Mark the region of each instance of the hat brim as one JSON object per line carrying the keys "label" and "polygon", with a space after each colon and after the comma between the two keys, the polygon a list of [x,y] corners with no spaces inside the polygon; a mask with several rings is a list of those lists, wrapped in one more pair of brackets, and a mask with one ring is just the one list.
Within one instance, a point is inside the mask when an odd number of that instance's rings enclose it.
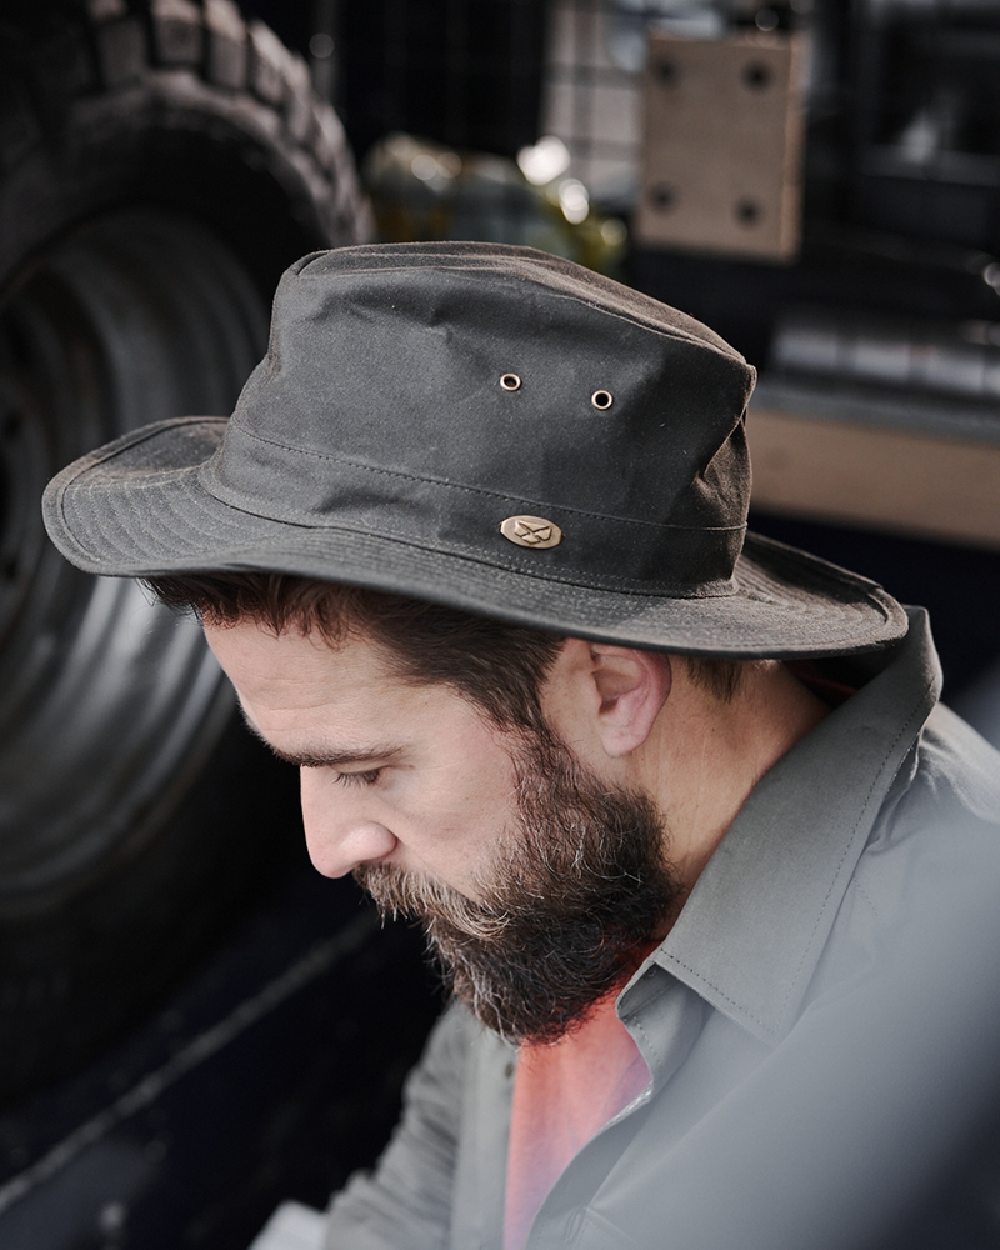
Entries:
{"label": "hat brim", "polygon": [[[695,654],[787,658],[859,653],[883,647],[906,635],[907,619],[902,607],[876,583],[794,548],[749,532],[735,570],[730,594],[684,598],[597,589],[503,568],[443,549],[432,549],[394,537],[323,525],[295,525],[242,511],[216,498],[202,485],[201,468],[223,436],[223,418],[182,418],[144,427],[73,462],[50,482],[43,499],[43,519],[53,543],[72,564],[92,574],[139,578],[196,572],[273,571],[363,586],[428,600],[553,632],[625,645]],[[141,444],[141,464],[126,453]]]}

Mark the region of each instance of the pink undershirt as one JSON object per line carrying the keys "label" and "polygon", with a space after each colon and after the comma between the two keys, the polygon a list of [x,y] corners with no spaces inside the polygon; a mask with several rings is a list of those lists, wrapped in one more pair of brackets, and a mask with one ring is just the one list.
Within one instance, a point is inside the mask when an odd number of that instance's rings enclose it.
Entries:
{"label": "pink undershirt", "polygon": [[600,1001],[577,1031],[549,1046],[522,1046],[519,1052],[513,1094],[508,1151],[503,1250],[521,1250],[541,1204],[570,1160],[602,1127],[646,1088],[650,1078],[649,1070],[615,1010],[616,991]]}

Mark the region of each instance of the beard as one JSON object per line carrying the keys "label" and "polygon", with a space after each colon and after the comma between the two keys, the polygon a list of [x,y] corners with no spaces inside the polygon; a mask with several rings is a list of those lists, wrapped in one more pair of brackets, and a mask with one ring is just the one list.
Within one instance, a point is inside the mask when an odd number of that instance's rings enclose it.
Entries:
{"label": "beard", "polygon": [[623,983],[664,934],[682,898],[682,890],[665,856],[666,831],[660,812],[649,794],[605,785],[556,736],[538,730],[522,733],[512,757],[516,782],[516,820],[500,836],[492,862],[474,883],[475,898],[425,876],[375,862],[355,869],[354,878],[372,896],[383,918],[406,915],[424,924],[430,950],[450,991],[487,1027],[514,1043],[554,1043],[582,1023],[593,1005]]}

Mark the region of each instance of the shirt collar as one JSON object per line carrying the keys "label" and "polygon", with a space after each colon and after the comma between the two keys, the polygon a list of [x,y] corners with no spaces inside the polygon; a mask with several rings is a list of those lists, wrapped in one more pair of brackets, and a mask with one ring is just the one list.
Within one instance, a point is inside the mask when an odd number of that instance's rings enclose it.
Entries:
{"label": "shirt collar", "polygon": [[766,773],[749,795],[701,875],[670,933],[651,960],[691,987],[711,1005],[764,1041],[777,1042],[792,1026],[850,880],[883,803],[940,692],[940,671],[924,609],[907,609],[911,624],[906,638],[876,657],[879,671],[799,742]]}

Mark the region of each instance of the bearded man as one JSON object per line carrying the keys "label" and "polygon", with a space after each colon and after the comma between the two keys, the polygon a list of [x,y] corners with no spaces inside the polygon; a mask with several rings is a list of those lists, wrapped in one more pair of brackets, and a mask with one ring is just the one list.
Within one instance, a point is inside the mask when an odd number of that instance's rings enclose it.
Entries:
{"label": "bearded man", "polygon": [[687,316],[574,265],[527,249],[475,244],[356,247],[304,257],[281,279],[267,356],[248,381],[232,417],[161,421],[82,458],[50,483],[44,509],[51,538],[81,569],[144,579],[165,603],[193,608],[254,732],[301,772],[302,813],[311,860],[326,875],[354,874],[384,912],[422,919],[453,996],[410,1080],[401,1123],[374,1174],[356,1177],[332,1202],[326,1234],[329,1250],[803,1247],[951,1244],[970,1209],[950,1171],[996,1093],[1000,766],[990,747],[937,703],[938,668],[925,617],[863,578],[745,531],[750,480],[743,432],[754,370],[713,332]]}

